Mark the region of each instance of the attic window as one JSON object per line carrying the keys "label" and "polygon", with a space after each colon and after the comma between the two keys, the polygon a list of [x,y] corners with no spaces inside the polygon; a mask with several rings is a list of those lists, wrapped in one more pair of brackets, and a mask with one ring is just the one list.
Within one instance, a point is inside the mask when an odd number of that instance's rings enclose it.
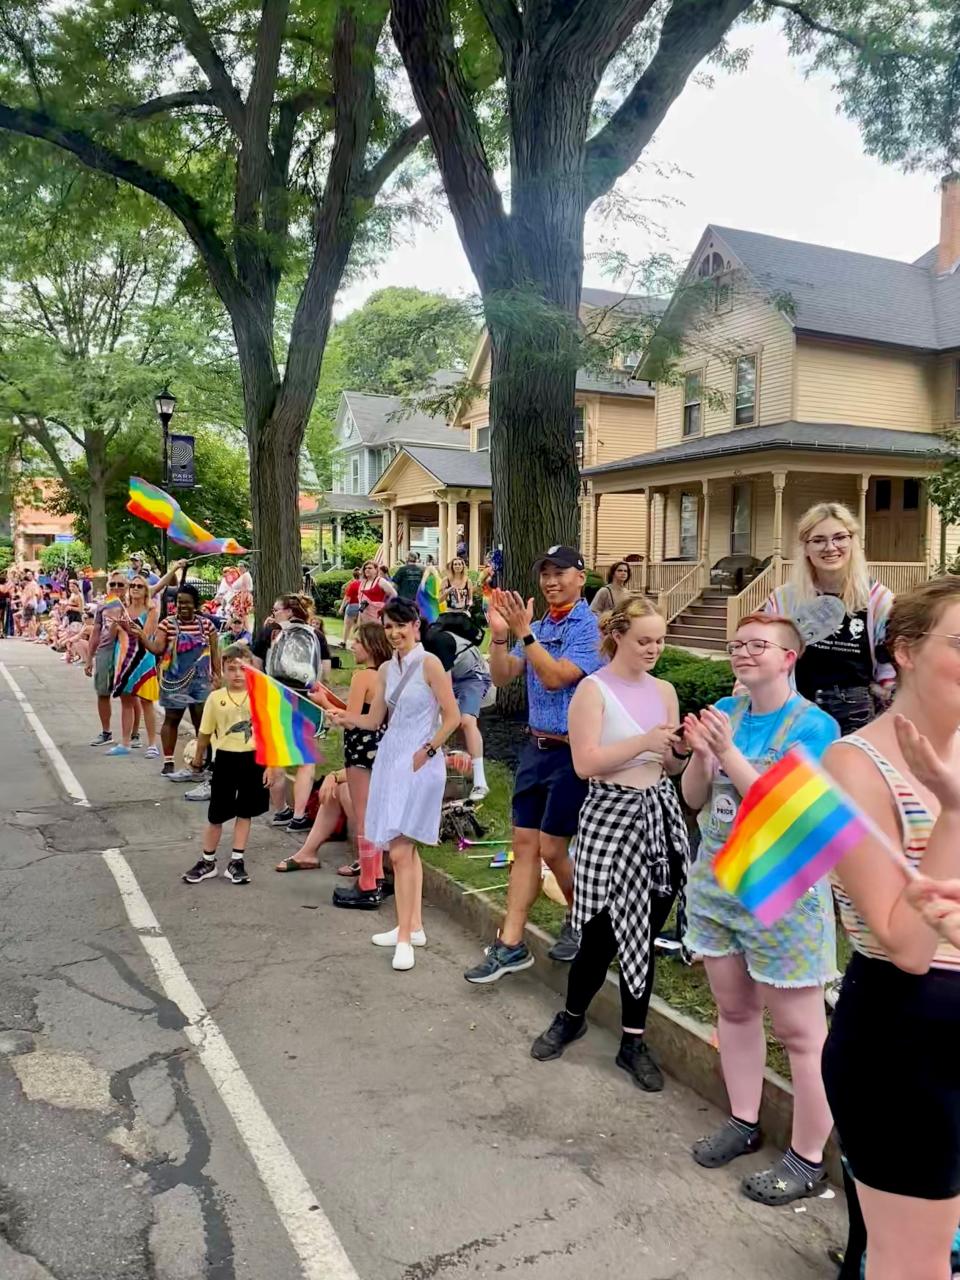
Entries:
{"label": "attic window", "polygon": [[722,256],[718,253],[714,251],[708,251],[704,256],[699,265],[697,275],[702,278],[706,278],[720,274],[724,271],[725,265]]}

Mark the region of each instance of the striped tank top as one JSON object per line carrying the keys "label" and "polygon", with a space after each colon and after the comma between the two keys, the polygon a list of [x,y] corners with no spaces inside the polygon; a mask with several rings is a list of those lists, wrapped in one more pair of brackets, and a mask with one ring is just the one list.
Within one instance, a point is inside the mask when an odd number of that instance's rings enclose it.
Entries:
{"label": "striped tank top", "polygon": [[[854,745],[870,757],[885,780],[894,799],[899,816],[905,856],[915,866],[919,866],[935,823],[934,818],[913,789],[887,759],[870,743],[856,734],[843,739],[844,743]],[[842,923],[854,949],[867,957],[887,960],[887,956],[841,884],[834,871],[830,877]],[[941,938],[932,961],[932,967],[960,972],[960,951]]]}

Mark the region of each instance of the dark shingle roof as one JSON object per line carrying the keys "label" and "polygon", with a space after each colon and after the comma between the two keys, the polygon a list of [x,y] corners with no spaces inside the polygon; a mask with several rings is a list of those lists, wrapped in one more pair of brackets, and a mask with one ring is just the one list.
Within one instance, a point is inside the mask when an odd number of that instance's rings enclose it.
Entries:
{"label": "dark shingle roof", "polygon": [[946,453],[946,447],[940,437],[927,433],[840,424],[817,424],[789,421],[777,424],[745,428],[692,439],[650,452],[584,469],[582,475],[589,476],[738,454],[787,448],[832,453],[877,454],[933,460]]}
{"label": "dark shingle roof", "polygon": [[[469,448],[469,438],[465,432],[449,428],[443,416],[433,416],[418,411],[406,413],[400,397],[345,390],[343,394],[364,445],[375,446],[396,442],[413,442],[455,449]],[[442,371],[434,376],[434,385],[441,388],[460,380],[464,375],[451,371]]]}
{"label": "dark shingle roof", "polygon": [[407,454],[435,477],[440,483],[459,487],[480,488],[491,486],[489,452],[454,451],[441,448],[410,446],[402,449],[401,454]]}
{"label": "dark shingle roof", "polygon": [[[928,350],[954,345],[960,338],[960,277],[936,277],[926,264],[919,265],[714,225],[710,228],[725,243],[766,294],[790,300],[796,329]],[[940,312],[944,321],[941,333]]]}
{"label": "dark shingle roof", "polygon": [[299,523],[303,525],[317,524],[333,515],[357,513],[382,515],[383,509],[381,505],[369,499],[366,495],[326,492],[319,495],[319,505],[317,509],[300,516]]}
{"label": "dark shingle roof", "polygon": [[581,305],[593,308],[610,310],[627,315],[659,315],[664,311],[669,299],[652,296],[629,294],[619,291],[584,286],[581,291]]}

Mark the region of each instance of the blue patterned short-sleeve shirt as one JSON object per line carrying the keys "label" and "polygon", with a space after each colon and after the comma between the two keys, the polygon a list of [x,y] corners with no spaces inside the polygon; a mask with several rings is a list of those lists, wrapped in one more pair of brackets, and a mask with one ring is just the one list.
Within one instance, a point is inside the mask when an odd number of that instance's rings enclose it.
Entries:
{"label": "blue patterned short-sleeve shirt", "polygon": [[[549,615],[531,624],[531,631],[552,658],[569,660],[588,676],[604,665],[600,651],[600,633],[597,619],[584,600],[580,600],[569,613],[559,620],[552,620]],[[577,682],[559,690],[547,690],[526,658],[526,650],[521,642],[511,652],[525,662],[530,727],[543,733],[563,735],[568,734],[568,712]]]}

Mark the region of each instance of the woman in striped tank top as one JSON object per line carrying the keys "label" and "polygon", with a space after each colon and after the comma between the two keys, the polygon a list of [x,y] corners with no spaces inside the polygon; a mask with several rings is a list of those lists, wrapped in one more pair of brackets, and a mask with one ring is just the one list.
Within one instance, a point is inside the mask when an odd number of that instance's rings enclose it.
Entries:
{"label": "woman in striped tank top", "polygon": [[824,763],[890,842],[901,848],[926,879],[913,886],[876,839],[866,839],[837,865],[834,888],[843,923],[854,948],[823,1055],[824,1080],[842,1146],[853,1174],[867,1230],[867,1280],[948,1280],[951,1245],[960,1214],[960,950],[925,919],[921,907],[949,933],[950,914],[928,903],[930,883],[960,878],[960,577],[944,577],[923,585],[894,602],[886,638],[899,675],[895,706],[860,732],[830,747]]}

